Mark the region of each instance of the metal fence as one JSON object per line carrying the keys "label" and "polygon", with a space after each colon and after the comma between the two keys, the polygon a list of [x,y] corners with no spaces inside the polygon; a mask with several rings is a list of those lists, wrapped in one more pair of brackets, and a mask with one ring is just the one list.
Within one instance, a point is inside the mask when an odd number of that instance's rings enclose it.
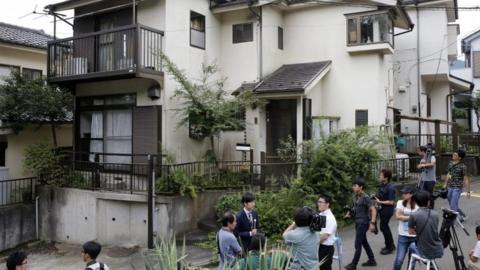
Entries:
{"label": "metal fence", "polygon": [[30,203],[34,200],[35,194],[35,188],[37,181],[37,177],[31,177],[27,178],[24,178],[5,180],[0,181],[0,206],[6,206],[15,204],[26,203]]}
{"label": "metal fence", "polygon": [[420,162],[421,158],[418,156],[414,157],[382,160],[376,161],[371,163],[370,167],[373,175],[379,175],[382,169],[387,169],[392,171],[392,181],[408,181],[417,180],[422,170],[417,169],[417,166]]}
{"label": "metal fence", "polygon": [[415,153],[418,146],[422,145],[426,145],[428,143],[435,143],[435,149],[438,154],[448,153],[452,153],[454,149],[454,141],[458,142],[459,147],[466,150],[468,154],[480,154],[480,133],[464,134],[454,135],[450,133],[446,133],[444,134],[440,134],[439,137],[440,142],[435,142],[435,135],[431,134],[405,134],[401,136],[402,140],[399,146],[399,152],[406,153]]}

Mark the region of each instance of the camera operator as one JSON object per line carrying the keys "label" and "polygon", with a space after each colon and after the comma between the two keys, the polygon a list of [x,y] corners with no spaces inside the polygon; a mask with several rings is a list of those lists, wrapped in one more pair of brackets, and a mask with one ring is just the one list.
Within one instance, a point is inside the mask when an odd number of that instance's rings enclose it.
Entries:
{"label": "camera operator", "polygon": [[[420,162],[417,166],[417,168],[422,170],[420,177],[418,186],[419,190],[427,191],[431,196],[435,187],[436,179],[436,161],[435,157],[432,152],[431,145],[429,147],[421,146],[417,148],[417,153],[421,158]],[[430,201],[430,208],[433,209],[434,207],[434,201],[432,198]]]}
{"label": "camera operator", "polygon": [[419,209],[411,214],[408,222],[409,232],[410,235],[416,235],[417,241],[417,248],[419,255],[427,259],[434,260],[443,256],[443,247],[442,242],[439,236],[438,228],[439,222],[439,215],[435,210],[428,208],[430,197],[429,193],[425,191],[418,191],[414,196],[415,201],[419,207]]}
{"label": "camera operator", "polygon": [[321,215],[326,217],[326,225],[320,232],[320,244],[318,252],[319,260],[320,262],[324,261],[323,262],[320,267],[320,270],[331,270],[332,261],[334,253],[335,236],[337,228],[337,223],[335,217],[330,209],[331,197],[327,195],[320,195],[317,204]]}
{"label": "camera operator", "polygon": [[312,231],[310,228],[310,224],[314,212],[308,208],[300,208],[295,211],[294,218],[294,222],[284,231],[283,236],[286,244],[292,244],[292,261],[288,269],[291,270],[311,270],[316,269],[319,262],[318,259],[318,253],[320,238],[318,232]]}
{"label": "camera operator", "polygon": [[355,253],[351,263],[344,267],[348,270],[355,270],[359,261],[361,255],[362,245],[365,250],[369,260],[362,264],[362,266],[376,266],[377,264],[371,248],[367,240],[367,231],[369,230],[372,232],[376,231],[376,222],[377,212],[369,196],[365,194],[364,190],[365,186],[365,182],[363,178],[357,177],[353,182],[352,189],[354,193],[353,199],[354,203],[353,209],[349,210],[345,216],[345,218],[354,218],[355,222],[355,230],[356,232],[354,248],[355,246]]}
{"label": "camera operator", "polygon": [[469,180],[467,176],[467,168],[463,160],[466,155],[465,151],[459,149],[452,154],[452,160],[448,166],[448,172],[444,188],[447,188],[448,192],[447,196],[450,207],[450,209],[454,211],[459,212],[459,219],[462,223],[467,217],[463,211],[459,207],[459,202],[461,194],[465,185],[467,189],[467,198],[470,198],[470,184]]}
{"label": "camera operator", "polygon": [[384,237],[385,243],[385,247],[381,249],[380,253],[383,255],[391,254],[395,249],[394,241],[392,235],[391,231],[389,227],[389,222],[394,213],[395,197],[396,192],[394,187],[392,183],[390,183],[392,175],[391,171],[386,169],[382,169],[379,178],[379,188],[377,192],[377,196],[375,199],[377,203],[381,207],[379,211],[380,223],[380,229]]}

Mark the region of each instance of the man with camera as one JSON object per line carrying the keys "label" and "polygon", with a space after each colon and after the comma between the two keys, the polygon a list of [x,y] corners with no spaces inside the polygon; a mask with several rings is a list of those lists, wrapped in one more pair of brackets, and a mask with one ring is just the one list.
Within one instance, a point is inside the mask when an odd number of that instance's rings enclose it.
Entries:
{"label": "man with camera", "polygon": [[286,244],[292,244],[292,262],[290,263],[289,270],[312,270],[317,268],[319,262],[318,259],[318,254],[320,239],[319,234],[310,228],[315,212],[311,209],[304,207],[296,210],[294,216],[294,222],[286,229],[282,235]]}
{"label": "man with camera", "polygon": [[362,245],[365,250],[369,260],[362,264],[362,266],[377,266],[377,264],[372,250],[367,240],[367,231],[376,232],[376,222],[377,212],[369,196],[365,194],[364,190],[365,188],[365,182],[363,178],[357,177],[353,183],[352,189],[354,193],[354,197],[353,200],[354,204],[351,210],[349,210],[345,216],[345,218],[354,218],[355,222],[355,229],[356,233],[354,246],[355,250],[354,257],[351,263],[344,267],[348,270],[355,270],[359,261],[361,255]]}
{"label": "man with camera", "polygon": [[375,198],[380,219],[380,229],[384,237],[385,243],[385,247],[381,249],[380,253],[383,255],[391,254],[395,249],[393,237],[391,231],[389,227],[389,222],[393,215],[394,211],[395,199],[395,195],[396,191],[392,183],[390,183],[392,176],[392,172],[386,169],[382,169],[380,173],[379,180],[379,187]]}
{"label": "man with camera", "polygon": [[[421,169],[420,178],[418,182],[418,189],[426,191],[431,195],[432,195],[435,186],[436,180],[436,161],[435,157],[433,153],[433,147],[431,143],[426,146],[421,146],[417,148],[417,153],[421,158],[420,162],[417,166],[417,169]],[[434,202],[432,198],[430,201],[430,208],[433,209],[434,207]]]}
{"label": "man with camera", "polygon": [[411,213],[408,223],[409,233],[411,235],[416,235],[417,239],[416,244],[419,255],[427,259],[432,260],[443,257],[443,249],[442,242],[439,236],[438,226],[439,224],[439,215],[435,210],[428,208],[430,198],[430,194],[428,192],[420,190],[414,196],[415,201],[420,208],[416,211]]}
{"label": "man with camera", "polygon": [[321,215],[326,217],[326,222],[325,227],[321,229],[320,234],[320,244],[318,254],[320,262],[323,262],[320,267],[320,270],[331,270],[333,256],[334,252],[335,236],[337,228],[337,223],[335,217],[330,209],[331,197],[327,195],[320,195],[317,204]]}

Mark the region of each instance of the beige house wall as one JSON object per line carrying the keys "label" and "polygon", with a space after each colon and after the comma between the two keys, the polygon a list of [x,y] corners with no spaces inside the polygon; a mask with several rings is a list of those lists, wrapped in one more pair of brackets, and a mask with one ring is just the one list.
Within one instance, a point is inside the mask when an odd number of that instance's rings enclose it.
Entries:
{"label": "beige house wall", "polygon": [[[24,160],[25,158],[24,153],[27,146],[43,142],[49,142],[53,143],[52,138],[51,126],[46,125],[39,128],[32,126],[25,129],[17,134],[12,134],[6,135],[8,146],[6,152],[6,166],[9,170],[10,179],[26,177],[32,176],[31,173],[24,171]],[[72,125],[63,125],[57,129],[57,141],[59,147],[72,146]]]}

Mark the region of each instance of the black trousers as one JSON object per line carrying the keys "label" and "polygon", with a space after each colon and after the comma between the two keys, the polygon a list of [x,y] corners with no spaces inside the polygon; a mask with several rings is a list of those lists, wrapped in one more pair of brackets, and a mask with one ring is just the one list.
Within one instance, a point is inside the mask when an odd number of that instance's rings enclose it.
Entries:
{"label": "black trousers", "polygon": [[[434,190],[434,189],[436,182],[434,181],[421,181],[420,185],[420,189],[428,192],[430,195],[431,196]],[[429,207],[430,209],[434,209],[434,201],[432,197],[430,197],[429,203]]]}
{"label": "black trousers", "polygon": [[320,267],[320,270],[331,270],[332,268],[332,264],[334,252],[334,246],[329,246],[320,244],[318,253],[319,257],[319,262],[321,262],[326,258],[325,260]]}
{"label": "black trousers", "polygon": [[389,227],[389,222],[394,212],[394,208],[392,207],[384,207],[379,211],[380,223],[380,229],[384,237],[385,242],[385,246],[386,248],[393,249],[394,246],[394,242],[393,237],[391,231]]}
{"label": "black trousers", "polygon": [[370,261],[374,261],[375,259],[373,252],[367,240],[367,232],[369,228],[369,224],[356,223],[355,226],[356,231],[355,244],[354,242],[355,251],[354,256],[352,260],[352,264],[356,266],[358,263],[361,255],[362,247],[364,248]]}

